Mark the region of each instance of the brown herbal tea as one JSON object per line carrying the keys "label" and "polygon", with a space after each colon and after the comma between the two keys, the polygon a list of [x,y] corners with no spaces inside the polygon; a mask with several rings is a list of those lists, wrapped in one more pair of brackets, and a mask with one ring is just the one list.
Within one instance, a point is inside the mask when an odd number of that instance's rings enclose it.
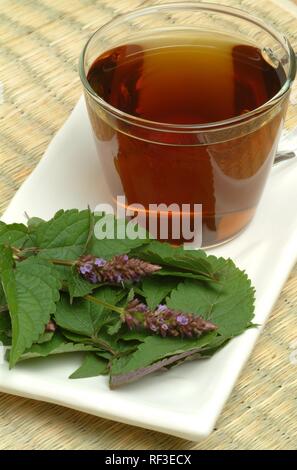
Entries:
{"label": "brown herbal tea", "polygon": [[[189,204],[192,209],[195,203],[202,204],[203,247],[230,239],[243,229],[252,218],[273,160],[284,110],[280,109],[272,115],[264,115],[260,124],[255,125],[249,119],[244,123],[225,127],[218,136],[208,132],[204,136],[194,132],[161,132],[149,124],[145,127],[135,127],[132,132],[128,124],[119,129],[115,123],[95,111],[87,99],[91,119],[108,181],[113,189],[118,173],[128,204],[138,203],[148,208],[150,204]],[[109,104],[125,113],[150,121],[175,125],[192,125],[213,123],[245,114],[261,106],[277,94],[286,79],[282,66],[271,61],[255,46],[222,34],[211,36],[206,33],[191,36],[176,33],[175,37],[169,36],[121,46],[108,51],[97,58],[90,68],[87,77],[92,89]]]}

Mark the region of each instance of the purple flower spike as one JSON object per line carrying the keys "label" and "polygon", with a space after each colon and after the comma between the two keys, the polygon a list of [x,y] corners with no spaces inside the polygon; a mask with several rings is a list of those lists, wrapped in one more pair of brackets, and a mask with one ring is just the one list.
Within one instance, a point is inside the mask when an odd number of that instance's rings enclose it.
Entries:
{"label": "purple flower spike", "polygon": [[120,255],[116,256],[109,261],[104,260],[103,258],[95,257],[91,255],[79,257],[77,264],[77,268],[80,274],[88,281],[93,283],[96,275],[96,283],[103,283],[118,284],[129,281],[132,282],[137,282],[144,276],[151,274],[160,269],[160,266],[154,265],[136,258],[130,258],[126,255]]}
{"label": "purple flower spike", "polygon": [[163,312],[167,310],[167,306],[165,305],[160,304],[158,307],[157,312],[159,313]]}
{"label": "purple flower spike", "polygon": [[104,266],[106,264],[106,260],[105,260],[102,258],[95,258],[94,263],[95,266],[100,267]]}
{"label": "purple flower spike", "polygon": [[156,325],[152,324],[151,324],[149,328],[151,328],[149,329],[155,332],[158,330],[156,329],[158,329]]}
{"label": "purple flower spike", "polygon": [[81,265],[79,269],[81,274],[86,274],[91,272],[92,270],[92,265],[85,263],[87,264]]}
{"label": "purple flower spike", "polygon": [[183,314],[181,314],[176,317],[176,319],[177,323],[181,325],[187,325],[189,322],[189,320],[187,316]]}
{"label": "purple flower spike", "polygon": [[124,319],[129,328],[137,328],[141,326],[148,329],[153,332],[162,336],[187,337],[198,337],[204,333],[216,330],[217,326],[211,322],[205,320],[200,316],[189,313],[185,313],[173,310],[164,305],[159,305],[155,311],[151,311],[148,307],[137,299],[133,299],[128,305],[126,309]]}
{"label": "purple flower spike", "polygon": [[91,273],[88,279],[91,283],[96,284],[98,281],[97,277],[95,273]]}

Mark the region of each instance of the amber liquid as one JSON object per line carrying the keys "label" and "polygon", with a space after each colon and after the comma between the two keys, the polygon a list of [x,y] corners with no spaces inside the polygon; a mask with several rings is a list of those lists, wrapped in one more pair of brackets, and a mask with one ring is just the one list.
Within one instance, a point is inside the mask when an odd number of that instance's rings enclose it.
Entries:
{"label": "amber liquid", "polygon": [[[105,122],[102,114],[98,114],[89,106],[90,117],[99,144],[113,146],[109,154],[105,152],[102,158],[113,159],[114,171],[118,173],[129,204],[140,203],[147,208],[151,203],[182,204],[202,204],[203,245],[207,246],[219,243],[231,238],[245,227],[252,217],[262,192],[274,156],[284,110],[254,128],[250,122],[244,131],[241,126],[238,136],[229,130],[212,141],[200,134],[175,133],[169,132],[156,136],[154,130],[135,128],[132,135],[114,129]],[[272,98],[281,88],[285,80],[285,74],[282,66],[269,63],[257,47],[220,34],[212,37],[201,32],[201,36],[188,36],[184,35],[144,41],[138,44],[126,44],[104,53],[92,65],[88,73],[88,81],[95,92],[111,105],[128,114],[154,122],[177,124],[206,124],[224,120],[244,114],[259,107]]]}

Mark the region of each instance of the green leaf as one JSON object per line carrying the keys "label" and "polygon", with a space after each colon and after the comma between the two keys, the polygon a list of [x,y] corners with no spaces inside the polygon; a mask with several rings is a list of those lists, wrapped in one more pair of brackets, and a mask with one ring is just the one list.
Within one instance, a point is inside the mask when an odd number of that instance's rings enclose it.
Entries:
{"label": "green leaf", "polygon": [[[62,329],[63,336],[69,340],[74,343],[79,343],[92,346],[96,348],[96,352],[99,352],[103,354],[107,354],[110,356],[116,355],[118,352],[122,352],[124,348],[122,347],[121,343],[117,343],[118,338],[114,339],[108,335],[108,333],[100,331],[100,335],[91,337],[85,336],[70,332],[66,330]],[[130,351],[131,347],[128,347],[126,349]]]}
{"label": "green leaf", "polygon": [[129,330],[131,329],[126,329],[121,335],[121,339],[125,341],[135,341],[142,342],[146,341],[146,340],[148,336],[152,336],[150,331],[143,329],[135,329]]}
{"label": "green leaf", "polygon": [[112,364],[111,374],[114,375],[127,372],[149,365],[162,358],[177,354],[186,351],[193,349],[202,348],[210,344],[212,340],[216,337],[216,332],[208,333],[196,339],[186,339],[170,337],[164,338],[151,335],[146,337],[144,341],[140,344],[135,352],[127,357],[127,361],[124,366],[122,361],[115,359]]}
{"label": "green leaf", "polygon": [[28,231],[27,227],[23,224],[13,223],[15,224],[5,224],[4,222],[0,222],[0,245],[6,245],[13,246],[17,248],[22,247],[29,238]]}
{"label": "green leaf", "polygon": [[[217,282],[216,278],[212,280],[212,279],[202,274],[198,274],[190,272],[184,271],[179,271],[173,268],[162,268],[162,269],[153,273],[154,278],[155,277],[163,277],[182,278],[186,278],[200,280],[206,282],[212,281]],[[159,279],[158,282],[164,282]]]}
{"label": "green leaf", "polygon": [[88,233],[91,222],[90,210],[79,211],[75,209],[65,211],[63,210],[56,213],[53,219],[46,222],[36,224],[33,230],[37,246],[41,249],[41,250],[38,256],[44,258],[71,259],[75,259],[83,254],[88,237]]}
{"label": "green leaf", "polygon": [[67,286],[71,300],[76,297],[83,297],[86,295],[91,293],[96,287],[94,284],[92,284],[80,276],[75,267],[73,267],[67,271]]}
{"label": "green leaf", "polygon": [[94,377],[101,375],[106,375],[108,372],[108,361],[104,359],[93,353],[87,353],[84,359],[82,364],[75,372],[70,375],[69,379],[76,379]]}
{"label": "green leaf", "polygon": [[117,320],[114,323],[107,327],[107,333],[112,336],[118,333],[122,326],[122,324],[123,324],[121,319]]}
{"label": "green leaf", "polygon": [[130,354],[128,353],[135,351],[139,343],[134,341],[127,342],[129,341],[122,341],[121,337],[116,335],[110,336],[107,331],[107,328],[103,328],[100,333],[97,338],[93,339],[94,343],[106,351],[114,356],[118,356]]}
{"label": "green leaf", "polygon": [[[162,371],[167,370],[186,361],[197,359],[202,359],[201,350],[198,348],[182,352],[166,357],[164,357],[155,362],[144,367],[141,367],[137,369],[119,374],[110,376],[110,388],[113,389],[119,388],[118,387],[137,380],[149,374],[161,369]],[[128,360],[125,357],[121,358],[123,366],[125,366]]]}
{"label": "green leaf", "polygon": [[203,284],[198,281],[192,280],[187,280],[179,284],[167,300],[168,307],[190,313],[195,313],[200,315],[204,318],[213,322],[219,327],[219,333],[228,338],[232,337],[241,333],[247,328],[253,317],[254,307],[254,290],[249,279],[245,273],[237,268],[231,260],[226,260],[222,258],[209,257],[214,270],[220,274],[220,281],[216,283]]}
{"label": "green leaf", "polygon": [[96,355],[108,361],[110,361],[112,358],[113,357],[112,354],[106,351],[99,351],[97,352],[96,350]]}
{"label": "green leaf", "polygon": [[37,344],[41,344],[49,341],[53,338],[54,334],[54,332],[46,332],[42,333],[39,337],[37,341]]}
{"label": "green leaf", "polygon": [[113,324],[107,327],[107,333],[112,336],[118,333],[120,330],[123,324],[122,320],[116,320]]}
{"label": "green leaf", "polygon": [[[178,355],[192,350],[196,353],[209,345],[216,336],[215,332],[208,333],[196,339],[167,338],[163,338],[156,336],[148,336],[138,347],[136,351],[128,356],[114,359],[112,362],[111,373],[111,386],[117,386],[119,381],[120,384],[132,381],[137,379],[148,373],[156,371],[154,368],[146,368],[149,366],[165,358]],[[116,376],[120,376],[122,379],[116,378]]]}
{"label": "green leaf", "polygon": [[131,288],[128,293],[126,301],[127,304],[134,299],[135,294],[134,289],[135,288]]}
{"label": "green leaf", "polygon": [[213,267],[209,262],[205,252],[201,250],[185,250],[181,247],[175,247],[167,243],[161,243],[153,240],[152,242],[139,248],[134,250],[131,254],[132,256],[136,256],[146,261],[173,269],[173,271],[178,272],[182,270],[200,275],[207,278],[212,278],[214,274]]}
{"label": "green leaf", "polygon": [[[101,327],[112,320],[118,319],[118,315],[102,306],[84,299],[75,299],[72,304],[71,304],[67,295],[62,295],[60,301],[57,305],[57,309],[55,315],[55,320],[59,326],[74,333],[90,337],[96,336]],[[94,293],[94,297],[111,304],[116,304],[122,294],[122,291],[109,286],[103,286]]]}
{"label": "green leaf", "polygon": [[91,339],[89,336],[85,336],[70,332],[70,331],[62,329],[60,329],[61,334],[68,340],[71,342],[76,343],[83,343],[87,344],[91,343]]}
{"label": "green leaf", "polygon": [[[97,349],[94,345],[76,344],[67,341],[60,335],[57,332],[50,341],[40,344],[34,344],[28,349],[18,358],[18,362],[25,360],[42,357],[46,357],[52,355],[77,352],[92,351],[97,351]],[[8,354],[9,359],[11,356],[11,351]]]}
{"label": "green leaf", "polygon": [[175,279],[165,278],[161,280],[154,277],[150,277],[143,280],[142,285],[142,292],[147,304],[151,310],[154,310],[162,301],[178,284],[178,280]]}
{"label": "green leaf", "polygon": [[[57,308],[55,314],[55,321],[60,327],[73,333],[85,336],[90,337],[96,333],[95,323],[97,318],[102,313],[96,307],[92,308],[90,307],[90,303],[83,299],[76,300],[71,304],[68,296],[65,293],[61,298],[57,305]],[[97,315],[97,309],[100,312]]]}
{"label": "green leaf", "polygon": [[10,356],[10,367],[13,367],[22,353],[34,343],[44,331],[45,326],[48,322],[51,314],[55,312],[56,307],[56,303],[59,298],[59,290],[60,284],[55,272],[47,262],[34,258],[30,258],[18,264],[15,269],[11,249],[2,246],[0,249],[0,273],[10,313],[12,325],[12,348]]}
{"label": "green leaf", "polygon": [[[124,220],[115,220],[113,216],[100,216],[89,211],[61,210],[49,222],[35,217],[28,221],[28,228],[21,224],[7,225],[0,221],[0,274],[2,282],[0,289],[0,341],[10,345],[12,335],[12,347],[9,353],[11,367],[20,360],[70,352],[86,351],[94,354],[88,354],[80,368],[72,374],[73,378],[93,376],[108,372],[106,365],[112,363],[110,384],[112,389],[162,368],[168,368],[190,359],[211,356],[234,336],[251,327],[254,307],[254,291],[247,276],[237,268],[231,260],[218,259],[200,250],[189,250],[150,240],[148,234],[136,226],[131,231],[131,223]],[[217,324],[219,330],[194,339],[186,338],[159,337],[144,329],[129,331],[119,314],[135,294],[141,296],[152,310],[166,299],[168,307],[190,313],[199,314]],[[120,287],[90,284],[78,274],[75,268],[52,264],[49,259],[75,260],[85,252],[108,259],[116,255],[127,253],[163,267],[137,285],[126,284]],[[13,251],[9,245],[19,248],[36,247],[37,257],[33,249],[23,253],[29,257],[24,261],[14,260]],[[94,298],[117,307],[119,312],[83,298],[91,293]],[[60,329],[55,333],[45,331],[45,325],[54,317]],[[105,239],[98,239],[98,222],[105,231]],[[63,285],[70,293],[63,293],[60,302],[58,294]],[[9,308],[9,315],[4,309]]]}
{"label": "green leaf", "polygon": [[[87,252],[99,257],[109,259],[116,255],[128,253],[133,249],[143,245],[149,242],[148,236],[144,229],[138,226],[135,227],[135,233],[140,233],[142,238],[138,237],[134,239],[128,237],[126,233],[126,228],[129,223],[124,219],[116,219],[112,214],[108,214],[101,217],[96,217],[93,235],[90,240],[87,248]],[[97,239],[96,234],[98,237],[99,232],[102,233],[103,239]]]}
{"label": "green leaf", "polygon": [[109,327],[102,329],[99,334],[95,337],[90,337],[79,335],[75,333],[70,332],[66,330],[62,330],[62,335],[72,342],[77,343],[82,343],[95,346],[99,351],[101,356],[105,358],[109,358],[116,355],[129,352],[136,349],[135,345],[135,341],[128,344],[122,341],[122,337],[114,337],[109,334]]}
{"label": "green leaf", "polygon": [[27,223],[28,229],[29,234],[30,233],[34,233],[36,230],[37,226],[41,225],[42,224],[46,223],[46,221],[38,217],[32,217],[31,219],[30,217]]}
{"label": "green leaf", "polygon": [[212,356],[229,342],[231,338],[227,338],[223,336],[218,335],[211,343],[209,346],[204,349],[203,350],[201,353],[201,357],[204,358],[208,358]]}

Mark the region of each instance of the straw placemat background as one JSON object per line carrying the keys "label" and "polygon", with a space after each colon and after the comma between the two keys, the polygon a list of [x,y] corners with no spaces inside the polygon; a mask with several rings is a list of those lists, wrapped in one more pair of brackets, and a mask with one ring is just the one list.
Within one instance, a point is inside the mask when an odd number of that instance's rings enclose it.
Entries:
{"label": "straw placemat background", "polygon": [[[297,267],[290,277],[251,358],[248,363],[221,416],[211,437],[198,445],[191,442],[94,417],[61,407],[6,395],[0,393],[0,449],[234,449],[297,449],[297,366],[290,363],[290,358],[297,357],[297,297]],[[154,3],[149,1],[127,0],[71,0],[0,0],[0,36],[1,43],[0,70],[0,210],[3,211],[12,196],[36,165],[53,135],[60,127],[72,109],[81,92],[77,69],[77,58],[84,43],[91,33],[117,13],[133,9],[138,5]],[[221,3],[239,6],[264,18],[289,36],[293,46],[297,51],[297,0],[225,0]],[[297,124],[297,117],[290,113],[290,125]],[[296,201],[291,201],[293,208]]]}

